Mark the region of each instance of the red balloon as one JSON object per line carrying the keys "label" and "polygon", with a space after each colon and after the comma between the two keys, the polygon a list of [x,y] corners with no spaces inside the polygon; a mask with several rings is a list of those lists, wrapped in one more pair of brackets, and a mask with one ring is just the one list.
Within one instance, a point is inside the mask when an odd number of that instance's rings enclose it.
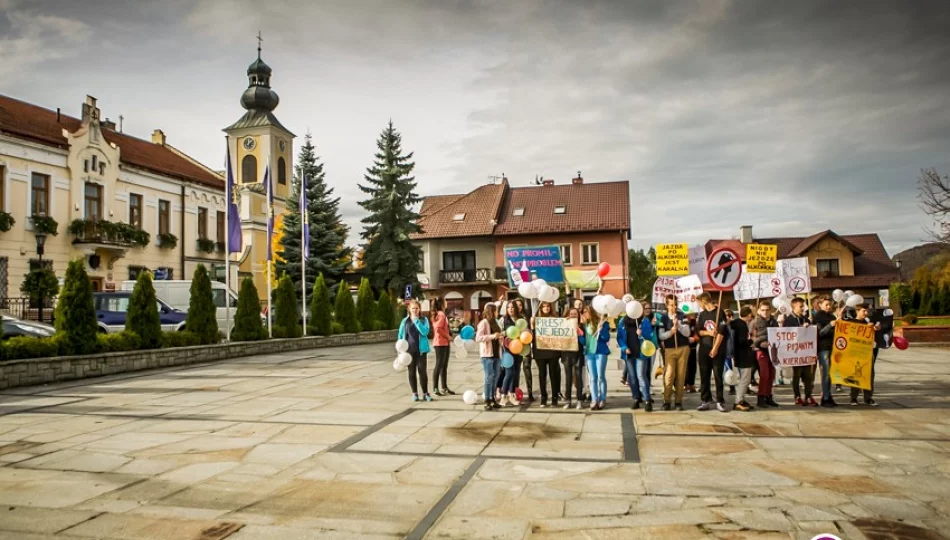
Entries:
{"label": "red balloon", "polygon": [[518,401],[522,400],[524,396],[523,392],[520,388],[516,388],[515,391],[515,396]]}
{"label": "red balloon", "polygon": [[611,268],[608,262],[602,262],[599,266],[597,270],[597,275],[602,278],[607,276],[609,273]]}
{"label": "red balloon", "polygon": [[906,338],[899,336],[895,336],[893,339],[893,343],[896,348],[900,350],[905,350],[909,347],[909,343]]}

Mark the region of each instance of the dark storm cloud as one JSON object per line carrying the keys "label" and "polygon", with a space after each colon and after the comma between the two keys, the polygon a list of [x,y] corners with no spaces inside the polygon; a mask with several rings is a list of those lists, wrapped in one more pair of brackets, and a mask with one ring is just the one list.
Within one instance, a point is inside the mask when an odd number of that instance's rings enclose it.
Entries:
{"label": "dark storm cloud", "polygon": [[[161,125],[174,144],[213,166],[221,161],[219,130],[241,115],[236,103],[259,28],[282,103],[276,114],[298,135],[311,130],[356,242],[360,218],[358,183],[371,161],[377,134],[390,116],[403,133],[405,148],[415,151],[420,192],[428,194],[469,190],[503,171],[515,185],[526,185],[537,173],[565,182],[579,169],[589,181],[629,179],[632,187],[634,245],[735,236],[739,225],[753,224],[758,235],[807,234],[826,227],[841,232],[879,231],[891,252],[922,240],[927,221],[915,204],[915,178],[921,166],[950,171],[950,13],[947,2],[855,1],[800,2],[716,1],[347,1],[317,2],[236,0],[185,2],[0,2],[0,51],[20,53],[1,70],[29,75],[0,81],[0,91],[55,107],[79,102],[85,92],[97,94],[113,116],[123,111],[130,129],[141,137]],[[83,75],[91,56],[100,60],[96,79]],[[84,84],[52,85],[64,76]]]}

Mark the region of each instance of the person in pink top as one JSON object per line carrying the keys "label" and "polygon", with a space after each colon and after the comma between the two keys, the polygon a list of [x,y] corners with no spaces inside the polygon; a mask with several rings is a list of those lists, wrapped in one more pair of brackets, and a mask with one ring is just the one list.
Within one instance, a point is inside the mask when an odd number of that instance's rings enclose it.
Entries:
{"label": "person in pink top", "polygon": [[432,302],[434,337],[432,343],[435,350],[436,360],[433,375],[433,385],[437,396],[454,395],[456,394],[447,387],[447,367],[449,359],[451,337],[448,320],[444,310],[444,302],[442,298],[434,298]]}

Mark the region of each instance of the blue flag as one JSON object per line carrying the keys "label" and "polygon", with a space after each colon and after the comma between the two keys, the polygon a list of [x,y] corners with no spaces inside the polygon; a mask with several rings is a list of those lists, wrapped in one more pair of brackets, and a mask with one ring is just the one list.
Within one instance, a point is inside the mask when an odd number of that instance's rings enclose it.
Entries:
{"label": "blue flag", "polygon": [[303,236],[301,249],[302,255],[304,261],[308,260],[310,253],[309,218],[309,214],[307,202],[307,179],[305,174],[301,175],[299,206],[302,226],[302,236]]}
{"label": "blue flag", "polygon": [[239,253],[243,251],[243,242],[240,218],[238,207],[238,195],[235,189],[230,156],[230,150],[228,145],[226,155],[226,174],[227,228],[228,253]]}
{"label": "blue flag", "polygon": [[265,169],[264,182],[266,191],[267,223],[267,262],[273,261],[273,243],[272,241],[274,230],[273,182],[270,173],[270,168],[269,163]]}

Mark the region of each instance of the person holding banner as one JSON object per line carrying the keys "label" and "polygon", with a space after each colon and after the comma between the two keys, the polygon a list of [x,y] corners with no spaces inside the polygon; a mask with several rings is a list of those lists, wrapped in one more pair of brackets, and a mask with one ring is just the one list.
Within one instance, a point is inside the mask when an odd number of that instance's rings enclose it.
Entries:
{"label": "person holding banner", "polygon": [[[539,343],[535,335],[532,345],[534,361],[538,364],[540,388],[541,408],[547,407],[548,401],[547,382],[550,374],[551,386],[551,407],[559,406],[558,399],[560,390],[561,376],[560,365],[561,351],[544,349],[539,348]],[[536,318],[544,318],[555,317],[553,305],[548,302],[541,302],[536,316],[531,319],[532,332],[536,331]]]}
{"label": "person holding banner", "polygon": [[[795,404],[798,406],[819,406],[812,396],[813,390],[815,365],[807,365],[805,366],[794,366],[792,384],[795,397]],[[792,313],[786,315],[782,323],[782,327],[808,327],[810,324],[804,312],[805,302],[802,298],[795,298],[791,300]],[[804,386],[804,400],[802,397],[800,385]]]}
{"label": "person holding banner", "polygon": [[675,409],[681,412],[685,388],[687,367],[690,354],[689,342],[691,331],[684,314],[677,309],[677,299],[674,294],[670,294],[665,297],[667,312],[660,315],[659,336],[663,348],[664,368],[664,402],[662,408],[665,412],[671,410],[671,400],[674,396],[675,388]]}
{"label": "person holding banner", "polygon": [[[697,352],[697,357],[700,371],[701,395],[702,402],[697,410],[702,411],[711,410],[713,400],[711,385],[714,382],[716,389],[716,409],[720,412],[726,412],[724,394],[724,383],[723,378],[724,372],[726,348],[724,340],[728,338],[729,330],[726,320],[719,307],[713,303],[711,295],[704,292],[697,297],[703,309],[698,318],[697,327],[699,331],[699,344]],[[710,381],[711,376],[714,381]]]}
{"label": "person holding banner", "polygon": [[831,298],[826,295],[819,298],[818,306],[819,310],[814,314],[813,321],[818,333],[818,356],[821,374],[821,388],[822,394],[821,407],[833,408],[838,406],[833,397],[830,374],[831,356],[833,348],[836,318],[833,312],[833,306]]}
{"label": "person holding banner", "polygon": [[609,353],[610,329],[605,315],[603,318],[592,309],[586,312],[588,319],[585,325],[586,354],[585,359],[589,377],[591,393],[590,410],[602,410],[605,406],[607,386],[605,372]]}
{"label": "person holding banner", "polygon": [[[875,332],[875,337],[871,363],[870,377],[871,389],[863,389],[863,400],[865,405],[873,407],[879,406],[873,399],[874,380],[876,360],[879,352],[879,344],[882,340],[882,326],[880,322],[875,323],[871,323],[869,316],[870,305],[867,303],[856,304],[853,318],[847,317],[843,319],[850,322],[863,323],[873,327]],[[851,387],[850,392],[850,406],[858,406],[857,397],[862,390],[857,387]]]}
{"label": "person holding banner", "polygon": [[573,318],[577,320],[577,349],[573,351],[565,351],[562,355],[562,361],[564,365],[565,383],[565,391],[564,395],[566,402],[564,409],[568,409],[572,408],[572,387],[576,388],[576,395],[577,399],[576,408],[579,411],[582,407],[584,384],[584,357],[583,353],[584,349],[584,330],[581,321],[581,311],[576,308],[571,308],[564,317],[569,318]]}
{"label": "person holding banner", "polygon": [[484,373],[484,381],[483,388],[486,412],[502,407],[495,399],[495,389],[501,354],[501,341],[505,335],[502,331],[497,321],[497,312],[495,304],[489,302],[482,310],[482,320],[478,323],[475,340],[479,343],[479,351]]}
{"label": "person holding banner", "polygon": [[771,314],[771,304],[767,301],[761,301],[758,306],[757,315],[752,324],[753,347],[755,352],[759,373],[759,382],[757,394],[757,403],[760,408],[780,406],[774,400],[772,392],[776,373],[775,367],[772,363],[769,352],[768,328],[778,326]]}

